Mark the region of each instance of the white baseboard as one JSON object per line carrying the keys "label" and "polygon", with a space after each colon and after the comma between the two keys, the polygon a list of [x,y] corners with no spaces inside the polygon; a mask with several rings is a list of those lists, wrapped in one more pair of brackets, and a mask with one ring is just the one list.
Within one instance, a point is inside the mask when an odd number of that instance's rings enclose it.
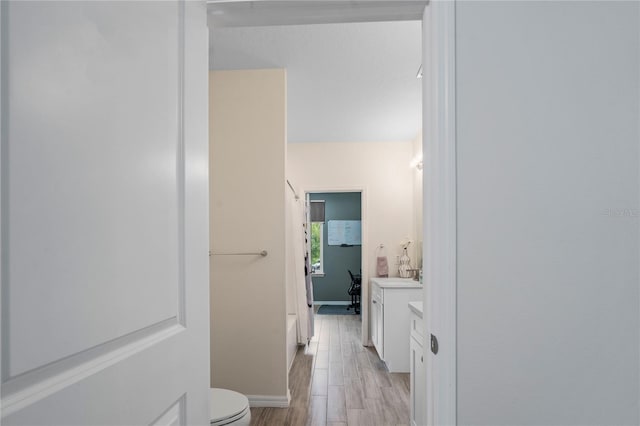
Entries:
{"label": "white baseboard", "polygon": [[314,301],[314,305],[349,305],[352,303],[349,301]]}
{"label": "white baseboard", "polygon": [[259,407],[282,408],[288,408],[290,399],[289,395],[278,396],[258,395],[246,395],[247,399],[248,397],[250,407]]}

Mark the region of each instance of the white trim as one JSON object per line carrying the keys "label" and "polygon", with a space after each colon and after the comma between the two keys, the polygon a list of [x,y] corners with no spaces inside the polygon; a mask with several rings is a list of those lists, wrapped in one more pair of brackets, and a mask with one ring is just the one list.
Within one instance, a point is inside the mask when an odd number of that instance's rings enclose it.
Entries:
{"label": "white trim", "polygon": [[[3,318],[3,306],[7,301],[3,299],[1,287],[3,282],[6,278],[7,272],[4,266],[4,260],[8,253],[3,243],[6,224],[6,219],[4,216],[7,208],[4,195],[6,190],[7,180],[7,170],[4,166],[7,161],[5,149],[7,134],[6,112],[8,100],[7,91],[7,77],[6,67],[8,59],[7,54],[8,35],[6,10],[8,6],[7,2],[1,2],[0,5],[0,166],[0,207],[0,319]],[[4,353],[8,352],[8,348],[4,342],[2,337],[5,332],[7,325],[5,321],[0,321],[0,361],[0,382],[4,381],[6,362]],[[4,412],[4,394],[0,387],[0,425],[5,415]]]}
{"label": "white trim", "polygon": [[[105,353],[101,353],[97,356],[52,376],[45,378],[36,377],[33,384],[9,393],[5,391],[2,396],[2,415],[5,417],[39,401],[57,392],[99,372],[132,356],[156,345],[160,342],[178,334],[186,329],[177,322],[177,318],[173,318],[173,323],[165,327],[165,322],[160,323],[162,328],[149,335],[142,338],[137,338],[125,345],[117,347]],[[45,374],[49,372],[47,368],[34,371],[35,375]],[[58,363],[54,363],[50,369],[58,368]],[[3,383],[4,387],[16,380]],[[29,373],[24,377],[29,378]],[[136,332],[132,336],[137,337]]]}
{"label": "white trim", "polygon": [[[425,283],[426,289],[424,302],[426,309],[424,346],[428,354],[427,361],[427,424],[432,425],[455,425],[457,421],[456,385],[457,381],[457,336],[456,332],[457,272],[456,254],[457,250],[456,138],[455,71],[455,0],[447,1],[433,1],[426,7],[423,19],[423,51],[426,76],[423,80],[423,127],[426,131],[423,140],[424,159],[429,163],[425,166],[423,199],[425,219],[424,236],[425,247],[424,251],[426,268]],[[430,350],[430,333],[438,337],[439,351],[435,356]]]}
{"label": "white trim", "polygon": [[168,408],[155,420],[151,424],[151,426],[159,426],[181,424],[186,424],[186,392],[175,402]]}
{"label": "white trim", "polygon": [[291,392],[287,391],[288,395],[279,396],[259,395],[246,395],[249,401],[249,406],[252,408],[258,407],[279,408],[288,408],[290,399],[290,393]]}
{"label": "white trim", "polygon": [[314,305],[343,305],[345,306],[350,305],[351,302],[349,301],[314,301]]}

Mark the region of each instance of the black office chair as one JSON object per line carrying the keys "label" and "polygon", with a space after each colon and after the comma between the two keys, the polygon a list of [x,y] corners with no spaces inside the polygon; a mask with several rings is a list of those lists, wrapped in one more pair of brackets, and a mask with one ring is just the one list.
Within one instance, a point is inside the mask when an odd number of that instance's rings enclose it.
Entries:
{"label": "black office chair", "polygon": [[361,274],[354,275],[349,269],[348,271],[351,278],[351,283],[347,293],[351,296],[351,304],[346,308],[349,309],[354,308],[354,314],[360,314],[360,308],[361,286]]}

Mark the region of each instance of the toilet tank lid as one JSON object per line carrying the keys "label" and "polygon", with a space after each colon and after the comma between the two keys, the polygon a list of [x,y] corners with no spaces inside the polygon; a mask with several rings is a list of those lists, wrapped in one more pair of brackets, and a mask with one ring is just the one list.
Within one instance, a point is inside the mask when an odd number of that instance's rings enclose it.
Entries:
{"label": "toilet tank lid", "polygon": [[247,409],[249,405],[248,398],[244,395],[237,392],[225,389],[215,388],[210,388],[210,417],[211,421],[216,421],[235,416]]}

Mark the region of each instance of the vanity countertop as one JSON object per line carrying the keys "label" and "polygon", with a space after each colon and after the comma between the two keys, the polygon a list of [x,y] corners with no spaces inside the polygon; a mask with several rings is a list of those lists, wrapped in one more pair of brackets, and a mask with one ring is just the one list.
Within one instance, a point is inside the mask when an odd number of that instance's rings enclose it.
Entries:
{"label": "vanity countertop", "polygon": [[421,301],[415,301],[413,302],[409,302],[408,305],[411,311],[413,312],[421,318],[423,318],[423,302]]}
{"label": "vanity countertop", "polygon": [[422,284],[418,281],[416,281],[410,278],[403,278],[395,277],[387,278],[375,277],[371,278],[371,282],[376,284],[383,288],[422,288]]}

